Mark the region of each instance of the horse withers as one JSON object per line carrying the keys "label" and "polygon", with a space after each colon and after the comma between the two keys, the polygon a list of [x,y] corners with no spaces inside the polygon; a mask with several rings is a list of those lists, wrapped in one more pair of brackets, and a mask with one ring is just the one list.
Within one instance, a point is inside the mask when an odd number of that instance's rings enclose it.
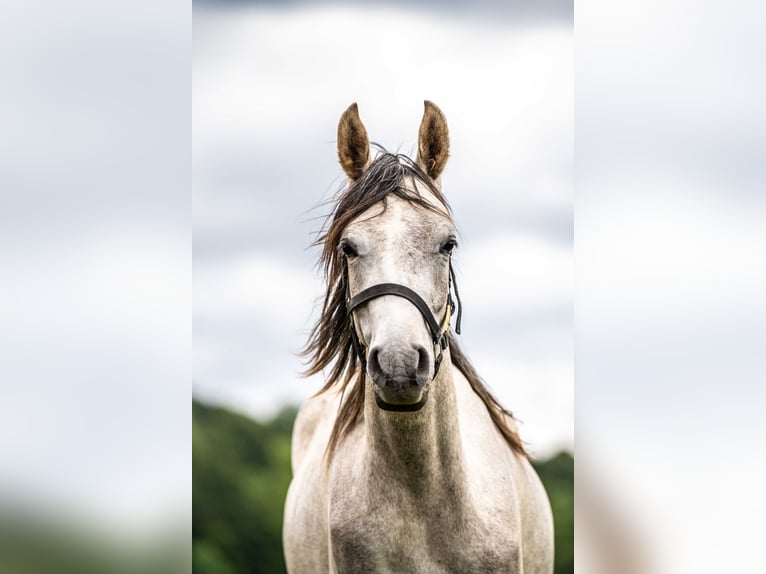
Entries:
{"label": "horse withers", "polygon": [[367,135],[355,103],[344,112],[338,125],[338,156],[348,180],[319,240],[327,285],[321,316],[311,333],[305,352],[310,359],[308,374],[327,372],[325,387],[301,406],[293,432],[292,455],[293,478],[286,500],[283,538],[287,567],[290,574],[349,573],[505,573],[550,574],[553,569],[553,530],[550,506],[542,484],[530,464],[511,415],[493,397],[455,341],[451,323],[461,315],[450,257],[458,242],[450,210],[441,190],[441,175],[450,152],[446,119],[438,107],[426,100],[415,160],[382,151],[373,160]]}

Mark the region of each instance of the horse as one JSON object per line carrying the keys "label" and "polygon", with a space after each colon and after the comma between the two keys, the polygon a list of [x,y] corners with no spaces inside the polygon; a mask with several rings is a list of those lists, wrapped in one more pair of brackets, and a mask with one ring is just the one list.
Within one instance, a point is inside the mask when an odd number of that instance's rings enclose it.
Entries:
{"label": "horse", "polygon": [[441,176],[449,154],[449,135],[445,116],[436,105],[426,100],[415,159],[381,149],[374,159],[356,103],[344,111],[338,125],[338,159],[349,181],[338,193],[337,202],[317,240],[327,284],[322,310],[303,351],[309,359],[306,375],[327,371],[326,384],[300,407],[293,429],[291,459],[293,476],[285,502],[283,536],[286,565],[290,574],[346,573],[504,573],[549,574],[553,571],[553,527],[550,503],[521,440],[512,414],[498,403],[458,345],[462,309],[451,261],[458,237],[449,206],[441,190]]}

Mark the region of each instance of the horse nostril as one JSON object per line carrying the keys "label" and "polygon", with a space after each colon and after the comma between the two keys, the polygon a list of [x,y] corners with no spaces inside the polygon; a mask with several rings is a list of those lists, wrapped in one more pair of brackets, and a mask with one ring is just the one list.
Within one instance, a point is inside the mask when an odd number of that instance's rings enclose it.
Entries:
{"label": "horse nostril", "polygon": [[376,347],[370,350],[367,360],[367,365],[369,373],[374,381],[378,381],[384,377],[383,370],[380,364],[379,359],[379,349]]}
{"label": "horse nostril", "polygon": [[427,381],[430,374],[430,362],[428,353],[426,349],[418,345],[417,349],[418,359],[416,373],[417,380],[421,383]]}

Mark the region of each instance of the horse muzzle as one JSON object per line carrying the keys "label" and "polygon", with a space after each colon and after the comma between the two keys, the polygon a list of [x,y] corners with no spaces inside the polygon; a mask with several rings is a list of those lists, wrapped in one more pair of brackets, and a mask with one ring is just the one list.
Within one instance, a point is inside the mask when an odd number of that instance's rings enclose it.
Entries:
{"label": "horse muzzle", "polygon": [[369,354],[367,369],[373,384],[377,402],[380,407],[389,410],[416,410],[424,405],[427,394],[427,387],[431,377],[431,359],[426,349],[420,346],[403,347],[399,346],[389,346],[385,347],[372,347]]}
{"label": "horse muzzle", "polygon": [[[437,321],[427,303],[414,291],[408,287],[394,283],[380,283],[367,288],[347,300],[347,308],[352,345],[356,351],[363,369],[368,372],[374,384],[375,396],[378,405],[385,410],[410,411],[417,410],[423,406],[427,397],[428,382],[437,375],[447,346],[451,317],[455,310],[455,304],[451,296],[451,288],[454,284],[456,297],[459,299],[451,262],[449,272],[450,279],[444,315],[441,322]],[[372,346],[368,353],[357,332],[353,314],[355,309],[369,301],[387,295],[393,295],[407,300],[416,307],[425,321],[431,336],[433,347],[433,366],[428,351],[423,347],[415,345],[409,347],[401,345]],[[460,321],[462,310],[461,305],[458,309],[456,333],[460,334]]]}

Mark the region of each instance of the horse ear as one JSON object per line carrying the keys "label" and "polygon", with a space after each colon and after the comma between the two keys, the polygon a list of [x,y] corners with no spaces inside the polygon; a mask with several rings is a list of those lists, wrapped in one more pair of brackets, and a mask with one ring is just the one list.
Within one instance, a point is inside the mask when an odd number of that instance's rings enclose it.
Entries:
{"label": "horse ear", "polygon": [[338,154],[340,163],[347,176],[353,181],[359,178],[370,163],[370,153],[367,132],[359,117],[357,103],[352,103],[341,116],[338,127]]}
{"label": "horse ear", "polygon": [[426,99],[424,113],[419,130],[419,137],[417,162],[434,181],[439,178],[446,164],[449,153],[449,137],[446,119],[443,112],[434,104]]}

